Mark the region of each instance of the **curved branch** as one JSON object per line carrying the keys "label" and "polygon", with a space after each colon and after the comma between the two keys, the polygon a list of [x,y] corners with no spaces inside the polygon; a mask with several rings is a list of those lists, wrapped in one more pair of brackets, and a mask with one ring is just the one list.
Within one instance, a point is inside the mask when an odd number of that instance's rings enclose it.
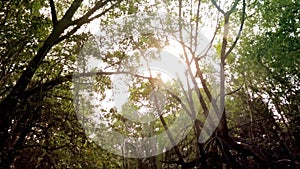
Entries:
{"label": "curved branch", "polygon": [[219,11],[224,15],[229,15],[227,16],[231,15],[236,8],[240,0],[235,0],[231,8],[226,12],[223,10],[221,8],[217,3],[215,0],[211,0],[211,1],[213,4],[218,10]]}
{"label": "curved branch", "polygon": [[246,4],[245,0],[243,0],[243,9],[242,13],[241,24],[239,30],[239,31],[234,42],[230,48],[226,53],[225,56],[225,60],[228,56],[232,51],[236,45],[241,35],[241,31],[242,32],[245,20],[246,10]]}
{"label": "curved branch", "polygon": [[222,10],[220,6],[217,4],[215,0],[211,0],[211,1],[213,4],[218,10],[219,11],[224,15],[227,14],[223,11],[225,10]]}

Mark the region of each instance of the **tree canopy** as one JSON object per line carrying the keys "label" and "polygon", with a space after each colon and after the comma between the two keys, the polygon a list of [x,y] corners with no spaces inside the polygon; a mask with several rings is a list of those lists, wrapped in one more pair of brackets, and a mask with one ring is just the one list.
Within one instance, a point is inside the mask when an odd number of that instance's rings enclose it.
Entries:
{"label": "tree canopy", "polygon": [[300,7],[300,2],[295,0],[266,0],[262,1],[252,0],[179,0],[175,1],[137,0],[106,0],[102,1],[90,0],[50,0],[44,1],[38,0],[0,1],[0,168],[145,168],[154,169],[173,168],[275,168],[300,168],[300,91]]}

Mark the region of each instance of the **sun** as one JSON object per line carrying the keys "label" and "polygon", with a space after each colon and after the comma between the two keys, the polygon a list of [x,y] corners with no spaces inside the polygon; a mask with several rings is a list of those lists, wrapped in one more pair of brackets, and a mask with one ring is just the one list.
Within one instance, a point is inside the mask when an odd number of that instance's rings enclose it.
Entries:
{"label": "sun", "polygon": [[183,47],[178,41],[171,39],[169,39],[169,44],[165,46],[162,50],[163,50],[172,54],[178,57],[179,59],[182,55],[183,57],[184,52]]}

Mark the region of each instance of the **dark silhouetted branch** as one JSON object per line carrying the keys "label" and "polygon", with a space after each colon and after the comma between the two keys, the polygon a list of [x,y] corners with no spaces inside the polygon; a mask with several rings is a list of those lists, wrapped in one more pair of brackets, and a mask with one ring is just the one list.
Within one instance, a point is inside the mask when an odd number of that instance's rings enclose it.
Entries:
{"label": "dark silhouetted branch", "polygon": [[57,18],[56,10],[54,1],[53,0],[49,0],[50,5],[51,9],[51,13],[52,21],[54,28],[56,26],[58,21]]}

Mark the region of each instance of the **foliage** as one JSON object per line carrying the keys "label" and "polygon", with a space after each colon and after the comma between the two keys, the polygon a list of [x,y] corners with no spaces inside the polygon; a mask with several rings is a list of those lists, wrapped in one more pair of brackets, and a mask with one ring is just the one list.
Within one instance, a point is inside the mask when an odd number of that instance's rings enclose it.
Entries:
{"label": "foliage", "polygon": [[[300,41],[299,36],[300,2],[293,0],[271,0],[259,1],[233,0],[229,2],[212,0],[186,1],[187,0],[171,1],[134,0],[122,1],[115,0],[97,1],[67,0],[63,1],[19,0],[0,1],[0,164],[0,168],[296,168],[300,168],[300,136],[298,132],[300,128],[299,100],[300,96],[300,64]],[[185,92],[180,92],[184,85],[173,81],[163,82],[159,75],[147,77],[143,74],[131,74],[129,100],[124,104],[121,112],[109,104],[109,93],[112,89],[114,75],[119,73],[111,70],[130,71],[134,72],[139,65],[134,65],[135,51],[144,51],[148,49],[163,49],[171,45],[175,41],[179,42],[177,47],[184,51],[179,55],[188,67],[188,73],[193,82],[194,87],[188,86]],[[104,130],[96,131],[95,125],[114,130],[127,136],[142,138],[157,135],[167,130],[182,113],[194,120],[190,130],[178,130],[170,135],[187,135],[178,144],[159,155],[137,159],[127,158],[113,154],[92,141],[92,137],[99,136],[103,137],[107,136]],[[134,14],[162,15],[167,12],[171,17],[162,21],[164,29],[151,32],[140,32],[131,36],[125,31],[112,30],[110,26],[119,18]],[[202,131],[208,135],[209,130],[204,123],[212,103],[225,102],[225,108],[221,117],[216,114],[212,116],[220,119],[220,123],[205,142],[198,142]],[[92,34],[84,29],[87,24],[97,19],[101,21],[101,26],[116,39],[108,39],[105,45],[99,45]],[[206,63],[219,60],[220,92],[214,97],[213,74],[215,70]],[[97,118],[88,113],[99,106],[91,101],[92,95],[86,96],[84,92],[80,93],[81,88],[97,93],[99,103],[107,106],[100,109]],[[197,43],[201,30],[206,27],[213,29],[207,46],[203,47]],[[94,69],[88,72],[85,64],[92,55],[102,60],[103,69]],[[155,120],[150,123],[132,122],[133,118],[146,119],[150,118],[149,112],[154,112]],[[104,124],[88,123],[94,118],[108,122]],[[157,97],[162,97],[164,104],[160,107],[156,102]],[[147,59],[158,59],[155,54],[150,53]],[[162,142],[171,140],[171,136],[158,139]],[[75,86],[78,79],[88,82]],[[144,109],[145,113],[133,113],[139,108]],[[132,65],[128,68],[123,65],[132,61]],[[131,25],[141,22],[137,20],[132,20]],[[94,79],[90,76],[90,72],[97,74]],[[213,110],[217,112],[218,107],[212,104]],[[113,138],[110,142],[117,143],[117,138]],[[78,104],[88,105],[79,109]],[[212,53],[214,46],[217,54]],[[165,35],[171,31],[171,37]],[[183,33],[188,34],[184,40]]]}

